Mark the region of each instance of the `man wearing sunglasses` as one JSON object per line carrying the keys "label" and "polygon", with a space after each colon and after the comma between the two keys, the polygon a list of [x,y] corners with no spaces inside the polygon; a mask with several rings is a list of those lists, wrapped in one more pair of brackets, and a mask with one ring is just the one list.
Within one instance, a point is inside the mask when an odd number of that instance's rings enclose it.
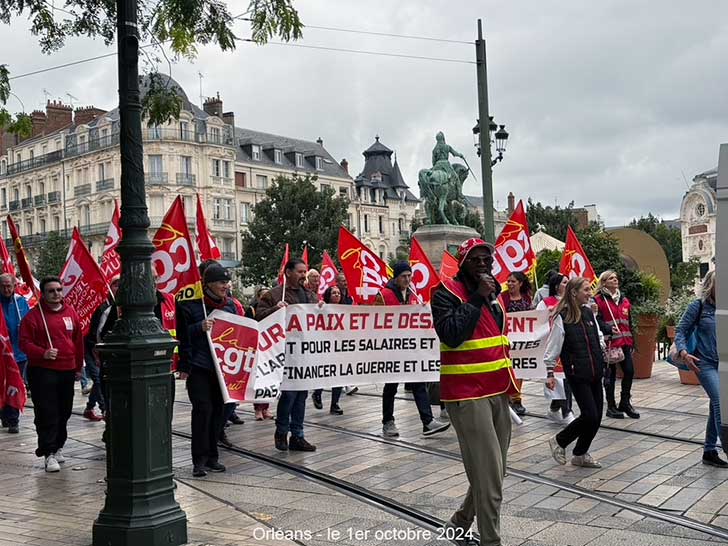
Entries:
{"label": "man wearing sunglasses", "polygon": [[57,277],[46,277],[40,282],[41,299],[39,304],[26,315],[20,325],[20,348],[28,356],[28,375],[35,416],[34,421],[38,438],[37,456],[45,458],[45,472],[58,472],[65,459],[62,452],[67,436],[67,422],[72,412],[75,380],[80,376],[84,361],[84,349],[81,325],[76,311],[70,306],[64,305],[61,280]]}

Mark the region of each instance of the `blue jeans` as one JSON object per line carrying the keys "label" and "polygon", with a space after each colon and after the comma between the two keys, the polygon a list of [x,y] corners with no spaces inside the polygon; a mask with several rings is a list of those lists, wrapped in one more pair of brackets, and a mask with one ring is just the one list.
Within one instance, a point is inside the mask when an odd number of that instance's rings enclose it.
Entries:
{"label": "blue jeans", "polygon": [[[0,413],[0,419],[5,426],[18,426],[19,422],[20,411],[9,405],[5,405]],[[19,369],[22,376],[25,380],[26,374],[27,361],[23,361],[17,363]]]}
{"label": "blue jeans", "polygon": [[291,435],[300,438],[304,438],[303,423],[305,415],[306,399],[308,395],[308,391],[282,391],[281,395],[278,401],[276,416],[276,434],[286,434],[290,431]]}
{"label": "blue jeans", "polygon": [[706,429],[704,452],[717,451],[717,442],[721,424],[719,393],[719,377],[717,364],[703,363],[699,366],[701,371],[697,375],[700,382],[709,397],[709,414]]}
{"label": "blue jeans", "polygon": [[102,387],[102,382],[100,370],[92,351],[86,349],[85,356],[85,374],[92,382],[92,388],[87,402],[86,409],[91,410],[98,404],[100,412],[105,413],[105,402]]}

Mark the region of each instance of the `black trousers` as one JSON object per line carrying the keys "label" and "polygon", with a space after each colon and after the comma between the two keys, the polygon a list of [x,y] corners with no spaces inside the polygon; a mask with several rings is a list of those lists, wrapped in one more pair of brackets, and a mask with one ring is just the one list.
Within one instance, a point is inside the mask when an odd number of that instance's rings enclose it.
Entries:
{"label": "black trousers", "polygon": [[45,457],[56,452],[64,446],[67,439],[67,423],[71,415],[73,404],[75,377],[75,371],[59,371],[37,367],[28,367],[28,377],[35,414],[34,422],[38,439],[38,446],[35,452],[38,457]]}
{"label": "black trousers", "polygon": [[218,458],[218,450],[217,443],[223,429],[224,421],[224,406],[220,386],[215,371],[192,366],[186,385],[189,398],[192,404],[192,420],[191,424],[193,465],[202,466],[209,462],[216,462]]}
{"label": "black trousers", "polygon": [[[431,410],[429,395],[427,391],[425,383],[409,383],[423,425],[429,424],[433,419],[432,408]],[[386,383],[383,389],[382,401],[383,409],[383,417],[382,422],[383,424],[394,419],[394,404],[395,398],[398,388],[399,383]]]}
{"label": "black trousers", "polygon": [[573,455],[583,455],[588,452],[591,444],[598,431],[601,422],[603,409],[603,393],[600,379],[590,382],[586,382],[570,379],[569,383],[575,400],[580,410],[580,415],[565,428],[557,434],[556,439],[560,447],[565,448],[575,440],[577,441],[573,451]]}
{"label": "black trousers", "polygon": [[616,370],[617,363],[609,365],[608,375],[604,384],[606,392],[606,396],[608,403],[614,403],[618,405],[620,401],[629,402],[634,375],[634,367],[632,355],[633,348],[623,347],[625,358],[623,361],[617,364],[622,368],[623,375],[621,383],[621,394],[619,402],[615,400]]}

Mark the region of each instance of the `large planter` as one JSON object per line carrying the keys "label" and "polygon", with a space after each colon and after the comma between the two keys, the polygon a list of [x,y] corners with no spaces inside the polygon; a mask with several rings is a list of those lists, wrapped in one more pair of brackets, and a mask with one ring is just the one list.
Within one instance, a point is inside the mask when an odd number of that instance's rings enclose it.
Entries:
{"label": "large planter", "polygon": [[635,344],[637,348],[633,354],[633,360],[635,372],[634,377],[638,379],[650,378],[655,358],[655,350],[659,323],[659,319],[657,315],[640,315],[636,317],[636,325],[634,333],[635,337]]}

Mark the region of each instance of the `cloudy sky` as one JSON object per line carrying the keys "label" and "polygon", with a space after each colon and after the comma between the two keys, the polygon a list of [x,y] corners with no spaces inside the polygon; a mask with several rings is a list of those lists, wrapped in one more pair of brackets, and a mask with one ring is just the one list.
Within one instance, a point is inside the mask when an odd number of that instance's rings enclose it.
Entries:
{"label": "cloudy sky", "polygon": [[[494,199],[504,208],[508,191],[549,204],[575,202],[577,206],[595,203],[607,225],[619,225],[650,211],[669,219],[677,216],[681,197],[693,176],[716,166],[720,142],[728,142],[728,73],[725,68],[728,45],[728,2],[721,0],[694,0],[688,3],[669,0],[604,0],[595,3],[578,0],[522,0],[518,2],[406,0],[297,0],[303,22],[311,26],[428,37],[470,42],[475,39],[477,18],[483,18],[487,42],[490,111],[511,134],[505,160],[494,170]],[[234,110],[238,126],[311,140],[321,137],[334,158],[348,158],[353,176],[361,170],[364,151],[379,134],[382,142],[396,151],[406,180],[417,194],[416,171],[429,165],[435,132],[442,129],[453,147],[464,153],[480,179],[471,130],[478,115],[475,64],[388,57],[272,44],[261,47],[242,42],[234,53],[226,54],[204,47],[195,63],[179,62],[171,73],[193,100],[199,102],[199,72],[203,73],[203,93],[210,96],[219,91],[226,110]],[[67,93],[77,97],[76,104],[113,108],[116,98],[115,58],[108,58],[11,82],[28,110],[44,105],[43,88],[52,96],[68,100]],[[395,38],[308,28],[300,45],[474,61],[475,45]],[[9,28],[1,26],[0,63],[8,63],[14,75],[108,52],[102,43],[78,38],[50,57],[41,54],[24,21],[15,21]],[[469,179],[465,192],[481,195],[480,182]],[[228,1],[232,13],[245,12],[247,2]],[[249,36],[247,23],[240,21],[235,28],[239,37]]]}

